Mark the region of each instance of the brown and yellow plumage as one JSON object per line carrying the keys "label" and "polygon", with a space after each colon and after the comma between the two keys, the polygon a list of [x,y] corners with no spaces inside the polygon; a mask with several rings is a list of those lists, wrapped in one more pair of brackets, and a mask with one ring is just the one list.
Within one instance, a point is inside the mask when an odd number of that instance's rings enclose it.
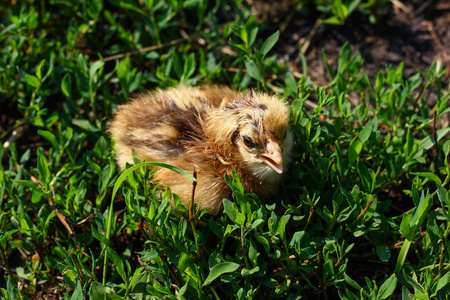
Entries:
{"label": "brown and yellow plumage", "polygon": [[[126,163],[132,163],[132,148],[141,160],[164,162],[180,167],[187,171],[196,170],[198,183],[195,195],[196,201],[201,200],[202,207],[215,214],[222,210],[222,199],[231,197],[231,192],[224,180],[224,174],[230,174],[233,169],[240,175],[244,188],[264,197],[272,195],[276,192],[283,172],[288,165],[293,141],[288,125],[289,109],[283,101],[273,96],[261,93],[251,92],[243,94],[224,87],[211,86],[202,88],[188,87],[179,87],[143,95],[120,107],[111,124],[110,131],[114,141],[119,165],[123,169]],[[156,179],[179,195],[185,205],[189,202],[193,183],[187,178],[172,171],[160,168],[156,173]]]}

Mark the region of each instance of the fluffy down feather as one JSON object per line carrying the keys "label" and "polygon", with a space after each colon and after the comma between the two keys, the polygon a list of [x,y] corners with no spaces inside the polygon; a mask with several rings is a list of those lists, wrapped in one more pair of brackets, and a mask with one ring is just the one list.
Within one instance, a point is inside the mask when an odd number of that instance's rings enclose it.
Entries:
{"label": "fluffy down feather", "polygon": [[[269,197],[277,192],[281,177],[289,164],[293,138],[288,126],[289,110],[285,102],[276,97],[261,93],[251,92],[243,94],[224,87],[209,86],[205,87],[181,87],[158,91],[137,97],[128,104],[120,106],[110,126],[110,132],[115,143],[116,157],[120,167],[124,168],[126,163],[132,163],[132,148],[141,160],[164,162],[180,167],[188,171],[196,170],[198,182],[195,197],[197,201],[201,200],[201,206],[214,215],[223,209],[222,199],[231,197],[231,191],[224,181],[224,174],[230,174],[233,169],[240,175],[244,188],[253,192],[264,198]],[[179,195],[185,205],[189,203],[192,190],[192,182],[183,176],[166,169],[161,168],[156,171],[155,178]]]}

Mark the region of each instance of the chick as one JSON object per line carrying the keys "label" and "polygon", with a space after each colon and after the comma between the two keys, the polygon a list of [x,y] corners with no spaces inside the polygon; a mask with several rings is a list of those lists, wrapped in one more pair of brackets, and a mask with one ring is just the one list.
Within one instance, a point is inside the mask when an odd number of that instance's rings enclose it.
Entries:
{"label": "chick", "polygon": [[[196,202],[201,201],[201,206],[213,214],[219,213],[223,208],[223,198],[231,199],[231,191],[224,181],[224,174],[230,175],[234,169],[240,176],[244,188],[257,194],[264,199],[276,193],[280,184],[281,174],[285,172],[290,160],[293,142],[293,137],[288,125],[289,109],[285,102],[276,97],[261,93],[251,92],[245,94],[237,92],[225,87],[208,86],[204,87],[181,87],[158,91],[137,97],[128,104],[120,106],[110,126],[110,132],[115,144],[116,156],[119,166],[123,169],[127,162],[132,164],[132,149],[140,160],[163,162],[177,166],[188,171],[197,170]],[[182,199],[183,204],[188,205],[192,191],[192,183],[188,178],[162,167],[155,172],[156,180],[167,186]]]}

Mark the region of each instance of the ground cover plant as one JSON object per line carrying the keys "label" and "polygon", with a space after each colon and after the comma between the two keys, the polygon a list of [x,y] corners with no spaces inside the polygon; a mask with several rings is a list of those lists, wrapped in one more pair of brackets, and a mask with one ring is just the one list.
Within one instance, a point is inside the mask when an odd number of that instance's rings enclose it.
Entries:
{"label": "ground cover plant", "polygon": [[[363,71],[364,59],[346,43],[333,64],[323,52],[328,82],[321,86],[312,80],[302,49],[298,49],[302,74],[293,73],[274,53],[275,46],[284,42],[281,30],[269,30],[263,14],[254,16],[247,2],[167,1],[80,1],[14,1],[1,8],[0,42],[3,50],[0,56],[0,160],[0,295],[7,299],[59,298],[64,299],[299,299],[447,299],[450,292],[450,254],[447,241],[450,230],[449,151],[448,103],[450,96],[447,69],[439,61],[410,76],[404,76],[404,65],[386,66],[374,78]],[[243,190],[238,175],[224,178],[233,192],[233,199],[224,199],[224,212],[214,217],[192,206],[186,208],[179,204],[179,198],[152,181],[151,162],[140,162],[124,171],[118,172],[107,129],[109,121],[117,107],[135,93],[178,85],[221,84],[244,90],[251,88],[278,94],[291,104],[291,124],[295,137],[295,156],[279,196],[264,203],[255,195]],[[302,16],[319,15],[324,24],[339,26],[356,12],[376,23],[380,11],[392,8],[390,1],[299,1],[290,8]],[[194,174],[164,165],[191,178],[195,195]]]}

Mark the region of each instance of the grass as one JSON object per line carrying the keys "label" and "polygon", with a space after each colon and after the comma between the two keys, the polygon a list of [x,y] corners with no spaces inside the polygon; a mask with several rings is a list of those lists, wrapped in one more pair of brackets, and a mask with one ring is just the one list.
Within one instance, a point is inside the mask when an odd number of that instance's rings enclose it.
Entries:
{"label": "grass", "polygon": [[[346,43],[342,48],[336,65],[326,65],[330,81],[326,86],[318,86],[309,78],[305,57],[302,78],[294,77],[270,50],[282,39],[279,32],[267,32],[264,20],[252,16],[250,7],[242,1],[212,4],[206,1],[93,1],[24,1],[7,3],[1,10],[0,40],[4,51],[0,54],[0,102],[2,113],[0,137],[0,264],[4,281],[0,281],[0,294],[7,299],[38,299],[51,296],[63,299],[161,299],[259,299],[263,298],[350,299],[432,299],[447,299],[450,292],[448,235],[450,231],[450,180],[448,127],[440,120],[450,111],[448,84],[443,78],[447,71],[438,63],[408,78],[403,75],[403,65],[387,67],[371,79],[362,71],[363,61]],[[159,87],[205,84],[222,84],[245,90],[251,87],[286,98],[291,103],[291,124],[296,137],[294,161],[284,181],[282,194],[266,204],[244,190],[237,175],[224,179],[233,191],[233,199],[224,199],[224,212],[214,217],[194,207],[183,208],[177,196],[152,183],[151,162],[141,163],[123,172],[118,171],[107,130],[109,121],[118,105],[127,101],[130,95]],[[361,3],[357,1],[296,1],[292,8],[300,14],[309,11],[319,12],[325,24],[342,24],[356,9],[375,22],[378,9],[390,9],[388,1]]]}

